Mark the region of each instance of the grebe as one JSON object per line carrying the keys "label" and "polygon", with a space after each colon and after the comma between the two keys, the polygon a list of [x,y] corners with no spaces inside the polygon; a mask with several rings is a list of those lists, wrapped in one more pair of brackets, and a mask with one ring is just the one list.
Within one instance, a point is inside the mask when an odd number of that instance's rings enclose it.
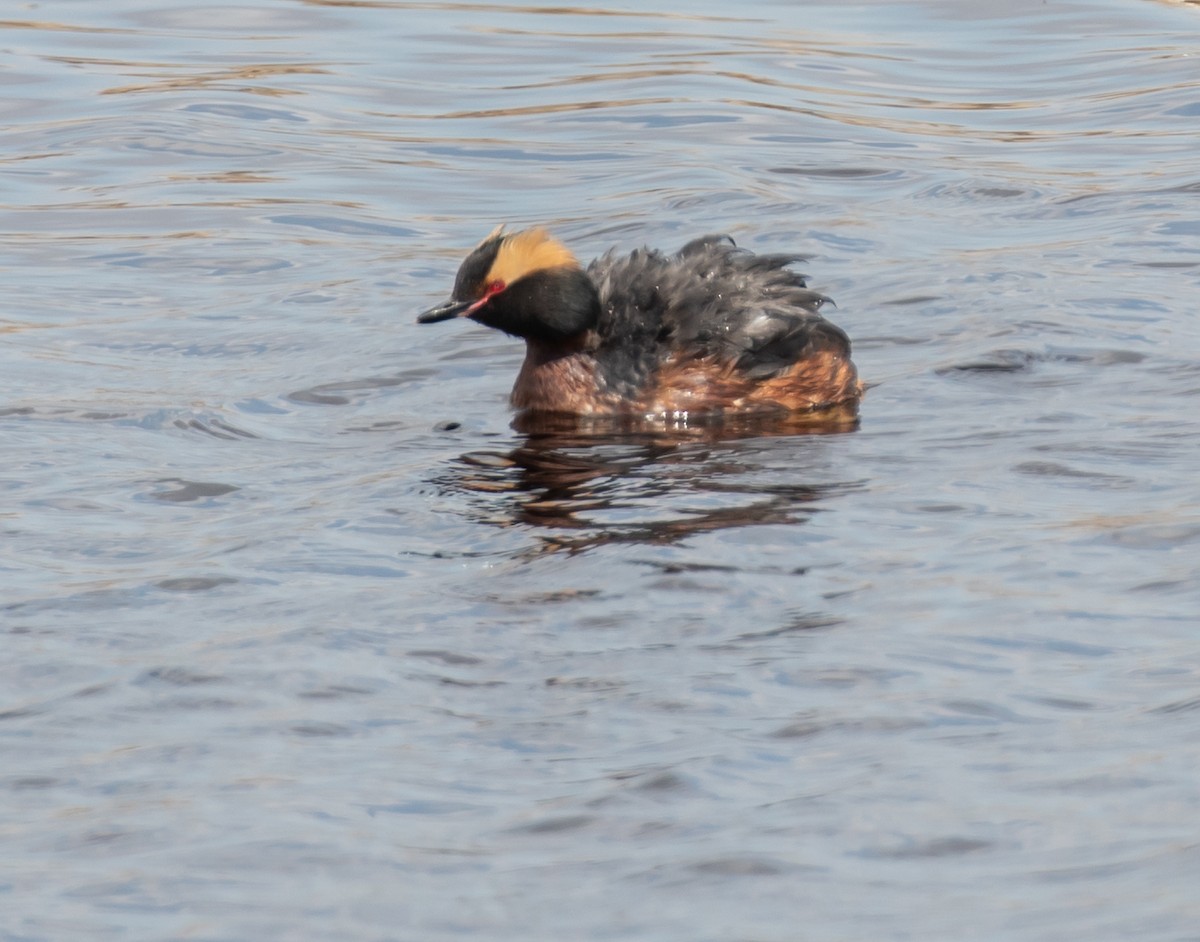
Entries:
{"label": "grebe", "polygon": [[510,396],[513,407],[526,412],[683,418],[719,413],[822,410],[855,404],[862,394],[846,333],[817,313],[827,298],[808,288],[803,277],[787,268],[801,257],[783,254],[758,255],[738,248],[728,236],[710,235],[691,241],[672,257],[646,248],[620,258],[611,250],[583,269],[573,254],[542,227],[510,233],[499,227],[468,255],[459,269],[450,300],[419,315],[418,323],[428,324],[463,316],[525,340],[528,351]]}

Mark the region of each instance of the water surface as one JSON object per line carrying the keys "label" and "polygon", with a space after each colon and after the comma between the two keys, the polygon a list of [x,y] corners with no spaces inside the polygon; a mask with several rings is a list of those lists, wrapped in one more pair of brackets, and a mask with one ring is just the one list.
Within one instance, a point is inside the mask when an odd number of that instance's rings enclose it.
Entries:
{"label": "water surface", "polygon": [[[274,0],[229,5],[49,2],[10,10],[0,28],[0,245],[5,287],[0,323],[0,632],[1,939],[670,939],[1194,939],[1200,866],[1200,738],[1198,402],[1200,395],[1199,8],[1150,0],[682,4],[584,7]],[[727,231],[749,249],[804,252],[814,286],[833,297],[869,390],[857,430],[823,434],[785,424],[638,433],[514,426],[505,401],[522,352],[511,340],[463,322],[419,329],[414,314],[445,296],[461,255],[497,224],[547,224],[587,259],[613,245],[675,248],[701,232]]]}

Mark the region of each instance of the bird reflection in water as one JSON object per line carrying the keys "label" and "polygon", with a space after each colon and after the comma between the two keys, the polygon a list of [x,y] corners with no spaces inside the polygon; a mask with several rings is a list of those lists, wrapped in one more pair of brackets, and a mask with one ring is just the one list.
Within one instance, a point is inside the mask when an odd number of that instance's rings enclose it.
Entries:
{"label": "bird reflection in water", "polygon": [[[475,451],[461,455],[448,486],[488,497],[479,506],[482,518],[495,525],[533,527],[540,531],[538,552],[580,552],[611,543],[662,545],[676,543],[695,533],[756,525],[796,523],[808,519],[822,499],[858,486],[852,482],[805,481],[805,450],[813,444],[808,438],[854,431],[859,423],[854,405],[819,413],[794,413],[711,418],[706,421],[651,422],[543,414],[520,414],[512,424],[523,440],[506,452]],[[766,439],[796,438],[794,461],[789,452],[787,480],[755,461]],[[811,478],[828,478],[814,466]]]}

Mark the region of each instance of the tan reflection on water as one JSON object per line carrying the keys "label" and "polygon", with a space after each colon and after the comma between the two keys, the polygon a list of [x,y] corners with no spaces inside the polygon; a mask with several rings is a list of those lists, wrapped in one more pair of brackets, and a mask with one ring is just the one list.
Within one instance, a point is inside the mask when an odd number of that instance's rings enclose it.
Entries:
{"label": "tan reflection on water", "polygon": [[[329,71],[323,68],[296,63],[251,65],[219,70],[207,73],[172,77],[146,83],[120,86],[107,89],[101,93],[106,95],[121,94],[151,93],[177,90],[219,88],[234,83],[288,75],[328,75]],[[304,94],[297,90],[260,86],[239,86],[231,90],[270,97],[281,97]],[[80,63],[110,65],[128,68],[130,64],[106,62],[102,60],[75,60]],[[163,68],[170,66],[153,66]]]}
{"label": "tan reflection on water", "polygon": [[477,3],[464,3],[412,2],[408,0],[300,0],[305,5],[327,7],[356,7],[382,9],[425,10],[535,15],[540,16],[569,16],[634,18],[710,22],[748,22],[747,18],[712,15],[586,7],[553,6],[549,7]]}
{"label": "tan reflection on water", "polygon": [[47,31],[94,34],[140,35],[141,31],[132,29],[109,27],[88,26],[38,20],[0,20],[0,29],[26,29],[36,31]]}

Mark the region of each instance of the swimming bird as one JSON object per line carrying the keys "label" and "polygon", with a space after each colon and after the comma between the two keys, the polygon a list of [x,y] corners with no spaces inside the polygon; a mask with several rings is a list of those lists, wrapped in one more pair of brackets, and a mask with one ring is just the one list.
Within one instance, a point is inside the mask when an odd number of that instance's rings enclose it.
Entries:
{"label": "swimming bird", "polygon": [[619,257],[613,249],[584,268],[568,248],[541,227],[508,233],[502,226],[485,238],[461,263],[450,299],[418,316],[423,325],[463,316],[526,341],[526,356],[512,390],[511,404],[523,412],[680,418],[717,414],[824,410],[856,404],[862,393],[846,333],[818,313],[827,299],[788,267],[802,257],[788,254],[757,254],[738,248],[729,236],[711,235],[693,240],[672,256],[647,248]]}

